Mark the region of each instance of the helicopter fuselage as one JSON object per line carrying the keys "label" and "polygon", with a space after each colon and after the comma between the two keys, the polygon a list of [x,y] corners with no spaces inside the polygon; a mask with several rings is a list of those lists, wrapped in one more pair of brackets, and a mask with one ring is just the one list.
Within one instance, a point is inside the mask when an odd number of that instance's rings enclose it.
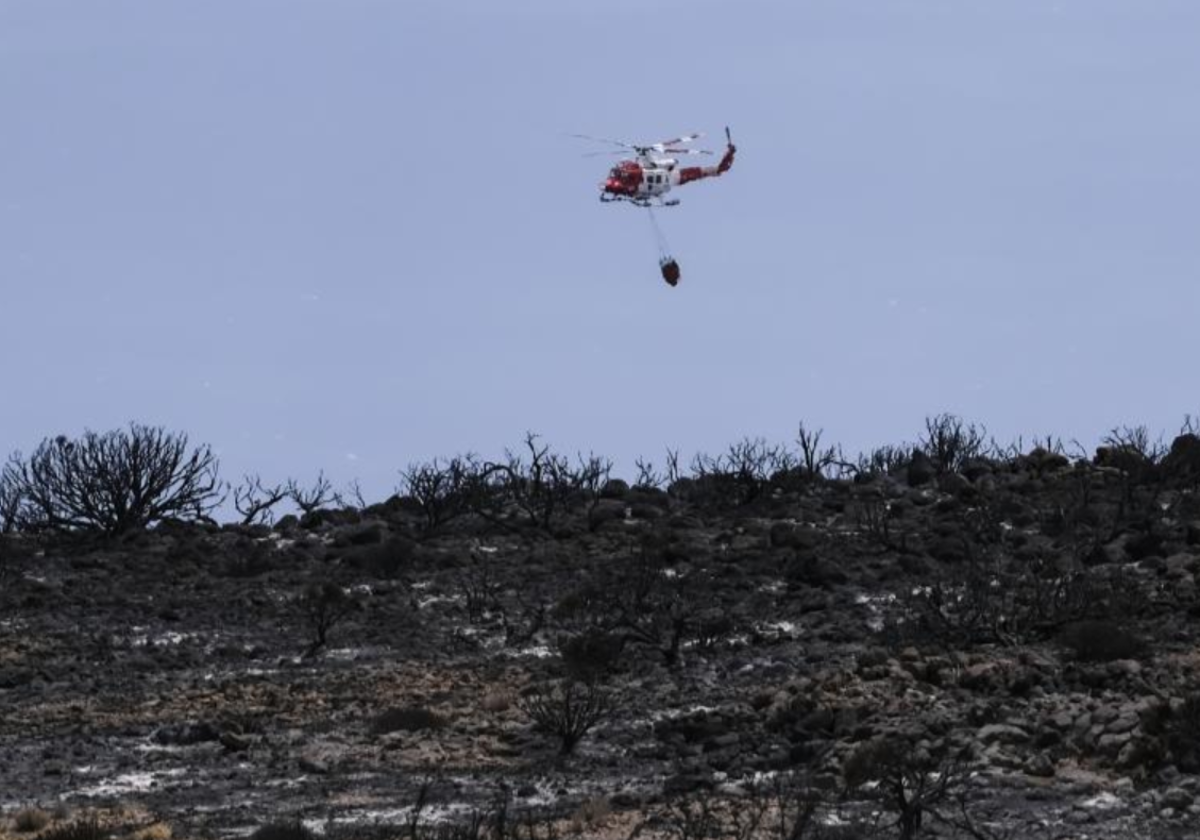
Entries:
{"label": "helicopter fuselage", "polygon": [[731,142],[718,165],[712,166],[679,167],[675,158],[644,157],[622,161],[612,168],[607,178],[601,185],[600,199],[605,202],[618,201],[628,201],[641,206],[649,206],[653,203],[659,203],[669,206],[677,204],[677,200],[666,200],[662,197],[673,188],[693,181],[722,174],[732,166],[735,150]]}
{"label": "helicopter fuselage", "polygon": [[679,183],[679,171],[674,161],[648,161],[624,160],[613,167],[602,186],[601,199],[605,201],[626,200],[641,204],[659,199]]}

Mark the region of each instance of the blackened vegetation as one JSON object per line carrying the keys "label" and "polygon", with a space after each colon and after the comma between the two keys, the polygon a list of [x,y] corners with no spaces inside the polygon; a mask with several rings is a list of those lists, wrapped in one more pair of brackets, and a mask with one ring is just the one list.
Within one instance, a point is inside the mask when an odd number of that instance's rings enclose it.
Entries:
{"label": "blackened vegetation", "polygon": [[274,520],[274,508],[290,497],[291,485],[285,484],[265,485],[259,475],[246,475],[241,484],[234,488],[234,508],[242,517],[242,525],[263,524],[270,525]]}
{"label": "blackened vegetation", "polygon": [[536,728],[557,738],[561,754],[570,755],[589,731],[613,713],[616,701],[612,691],[593,680],[586,681],[569,678],[551,684],[536,686],[518,699],[518,708],[532,721]]}
{"label": "blackened vegetation", "polygon": [[551,450],[536,434],[528,433],[522,451],[507,450],[502,461],[486,461],[473,454],[412,464],[403,472],[401,490],[418,509],[422,517],[421,532],[426,536],[437,534],[452,521],[470,515],[507,530],[530,527],[550,533],[559,520],[579,508],[593,509],[599,501],[612,469],[611,461],[592,455],[577,455],[574,460]]}
{"label": "blackened vegetation", "polygon": [[988,840],[997,836],[971,815],[968,783],[972,759],[966,752],[956,752],[944,745],[922,745],[899,735],[865,741],[846,762],[842,772],[847,786],[877,801],[885,812],[892,816],[899,840],[913,840],[931,823],[954,829],[970,837]]}
{"label": "blackened vegetation", "polygon": [[340,586],[330,580],[318,583],[310,584],[299,598],[299,607],[310,632],[310,642],[305,652],[305,656],[313,656],[327,644],[329,635],[333,628],[343,622],[355,611],[361,607],[359,601]]}
{"label": "blackened vegetation", "polygon": [[744,782],[735,797],[715,797],[710,791],[672,796],[635,827],[631,839],[646,835],[669,837],[678,840],[856,840],[867,837],[872,830],[869,824],[828,819],[837,809],[840,793],[818,783],[804,768],[774,774],[769,778]]}
{"label": "blackened vegetation", "polygon": [[44,440],[27,459],[15,453],[6,464],[0,484],[0,523],[6,530],[55,531],[92,529],[114,536],[171,519],[205,520],[223,499],[216,457],[207,445],[189,451],[187,436],[133,423],[128,428],[101,434],[89,431],[76,440],[61,436]]}
{"label": "blackened vegetation", "polygon": [[[421,787],[411,808],[408,820],[400,837],[410,840],[557,840],[560,834],[555,820],[528,810],[517,812],[513,810],[509,792],[503,789],[497,792],[486,807],[472,808],[465,818],[451,822],[436,822],[422,818],[431,802],[434,782],[426,782]],[[386,837],[396,837],[394,830],[388,830]]]}
{"label": "blackened vegetation", "polygon": [[[1000,447],[979,426],[940,414],[912,442],[849,458],[802,424],[791,446],[747,437],[717,455],[698,454],[685,469],[672,449],[661,466],[640,458],[632,483],[616,478],[604,457],[558,454],[533,433],[496,461],[470,454],[409,465],[396,496],[378,505],[347,505],[322,474],[309,488],[247,476],[232,497],[240,522],[222,527],[207,521],[221,488],[206,447],[165,466],[208,465],[187,506],[169,491],[124,519],[65,513],[80,493],[103,487],[114,460],[77,460],[73,446],[109,447],[143,429],[44,443],[32,459],[13,456],[0,481],[0,620],[104,608],[103,621],[141,633],[94,632],[69,662],[102,688],[108,672],[193,673],[200,668],[228,674],[258,659],[244,696],[255,725],[219,724],[204,738],[255,763],[292,771],[298,750],[350,719],[329,759],[310,759],[321,786],[379,784],[413,772],[419,755],[461,763],[462,774],[552,772],[564,790],[595,770],[597,785],[650,768],[621,806],[641,809],[632,836],[812,840],[874,836],[1002,837],[985,802],[991,773],[1026,774],[1052,786],[1058,766],[1119,773],[1151,789],[1200,770],[1200,674],[1194,663],[1194,619],[1200,615],[1200,439],[1191,420],[1168,446],[1139,427],[1114,429],[1093,454],[1048,439]],[[549,839],[562,827],[547,815],[513,814],[511,789],[488,807],[427,821],[434,791],[423,787],[406,826],[389,837]],[[0,689],[71,685],[51,660],[13,644],[0,661]],[[197,614],[211,621],[203,643],[155,642]],[[341,680],[319,727],[299,704],[327,700],[322,683],[333,673]],[[138,581],[96,594],[72,588],[72,575]],[[280,823],[261,828],[260,840],[307,840],[304,824]],[[46,458],[75,484],[44,482]],[[91,551],[63,536],[103,534]],[[352,656],[316,656],[336,639]],[[220,692],[235,697],[243,686],[222,676]],[[1154,813],[1188,809],[1154,800]],[[366,739],[372,752],[365,760],[353,739]],[[543,775],[526,799],[542,800]],[[302,516],[276,516],[284,504]]]}

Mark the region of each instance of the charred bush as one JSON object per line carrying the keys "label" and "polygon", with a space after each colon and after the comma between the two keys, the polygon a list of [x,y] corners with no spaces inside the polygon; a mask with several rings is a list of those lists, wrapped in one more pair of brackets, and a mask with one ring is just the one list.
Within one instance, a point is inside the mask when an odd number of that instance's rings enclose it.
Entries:
{"label": "charred bush", "polygon": [[536,729],[559,738],[560,754],[570,755],[579,743],[593,727],[607,718],[615,711],[616,703],[613,693],[596,682],[568,679],[549,685],[539,686],[518,698],[517,706],[533,723]]}
{"label": "charred bush", "polygon": [[1154,441],[1145,425],[1133,427],[1126,426],[1114,428],[1103,438],[1101,446],[1097,448],[1093,462],[1098,466],[1108,466],[1129,474],[1137,482],[1144,482],[1156,476],[1158,466],[1168,452],[1160,439]]}
{"label": "charred bush", "polygon": [[986,431],[983,427],[968,423],[953,415],[944,413],[925,419],[925,431],[918,441],[918,448],[929,458],[937,474],[958,473],[962,471],[967,462],[985,456],[988,450]]}
{"label": "charred bush", "polygon": [[8,497],[17,496],[15,522],[18,527],[53,531],[90,530],[116,536],[170,519],[206,520],[223,498],[216,457],[207,445],[189,451],[187,435],[168,432],[161,428],[132,424],[127,428],[104,433],[88,432],[75,441],[63,435],[43,441],[27,460],[15,454],[4,469]]}
{"label": "charred bush", "polygon": [[9,534],[17,529],[23,501],[23,496],[18,481],[17,465],[19,461],[11,460],[0,472],[0,535]]}
{"label": "charred bush", "polygon": [[260,476],[245,475],[240,485],[234,488],[234,508],[242,517],[241,524],[246,525],[270,525],[274,519],[274,508],[280,503],[290,498],[289,484],[264,485]]}
{"label": "charred bush", "polygon": [[725,504],[748,504],[760,498],[769,486],[773,476],[789,472],[795,465],[794,457],[783,447],[769,444],[762,438],[745,438],[729,447],[726,452],[716,456],[701,453],[696,455],[691,464],[694,498],[702,504],[718,505]]}
{"label": "charred bush", "polygon": [[946,750],[938,752],[922,749],[902,736],[887,736],[864,743],[848,758],[842,770],[847,786],[877,801],[894,815],[899,840],[913,840],[927,822],[934,821],[958,830],[968,830],[968,835],[983,838],[991,836],[971,819],[966,796],[969,767],[965,754],[954,754]]}
{"label": "charred bush", "polygon": [[892,501],[878,496],[868,496],[861,499],[853,508],[854,521],[860,532],[882,552],[904,552],[908,550],[908,540],[907,531],[903,526],[899,510]]}
{"label": "charred bush", "polygon": [[310,631],[311,641],[304,656],[311,657],[327,644],[329,632],[359,608],[359,602],[336,583],[328,582],[314,583],[308,586],[299,599],[299,607]]}
{"label": "charred bush", "polygon": [[827,824],[822,812],[828,807],[828,794],[816,788],[804,773],[779,773],[768,779],[745,783],[738,795],[718,798],[705,793],[675,795],[650,815],[640,828],[655,828],[659,834],[678,840],[853,840],[865,836],[861,827],[851,823]]}
{"label": "charred bush", "polygon": [[826,478],[833,472],[841,473],[847,466],[839,447],[822,445],[823,429],[810,430],[801,422],[798,427],[797,442],[799,449],[799,455],[796,467],[800,474],[811,480]]}
{"label": "charred bush", "polygon": [[885,445],[874,449],[869,452],[860,454],[851,470],[858,481],[865,481],[874,478],[894,474],[907,469],[912,460],[912,448],[904,445],[899,446]]}
{"label": "charred bush", "polygon": [[509,792],[500,791],[487,808],[474,808],[461,818],[453,821],[423,820],[423,815],[433,799],[433,782],[426,782],[422,786],[403,826],[398,829],[384,825],[370,826],[354,826],[350,835],[344,838],[334,835],[331,840],[448,840],[557,840],[559,835],[554,818],[541,816],[533,811],[512,812]]}
{"label": "charred bush", "polygon": [[471,494],[480,466],[474,455],[455,456],[444,463],[436,459],[427,463],[410,465],[402,474],[404,494],[415,502],[422,515],[422,533],[434,534],[445,525],[471,511]]}
{"label": "charred bush", "polygon": [[511,527],[509,512],[516,511],[519,521],[544,531],[551,531],[559,518],[581,505],[591,510],[599,503],[611,473],[612,462],[595,455],[578,455],[574,464],[565,456],[554,452],[533,433],[528,433],[524,441],[525,454],[506,450],[504,462],[484,462],[471,474],[469,496],[472,510],[486,520],[498,525]]}
{"label": "charred bush", "polygon": [[607,632],[622,635],[627,644],[650,647],[659,653],[668,667],[678,667],[685,642],[704,640],[710,646],[720,639],[714,634],[731,625],[712,621],[720,613],[716,594],[717,585],[706,572],[698,570],[683,572],[669,567],[660,553],[644,543],[637,553],[608,567],[592,591],[593,596],[587,606],[596,625]]}

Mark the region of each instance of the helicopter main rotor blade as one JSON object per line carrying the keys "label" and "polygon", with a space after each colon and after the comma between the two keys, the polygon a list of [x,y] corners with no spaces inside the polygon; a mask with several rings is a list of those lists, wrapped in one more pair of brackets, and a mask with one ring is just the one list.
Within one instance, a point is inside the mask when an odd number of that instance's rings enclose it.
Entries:
{"label": "helicopter main rotor blade", "polygon": [[677,144],[691,142],[704,136],[704,133],[694,133],[654,144],[654,147],[667,146],[673,146]]}
{"label": "helicopter main rotor blade", "polygon": [[715,153],[710,150],[703,150],[684,148],[666,148],[661,150],[663,153],[679,154],[702,155],[712,155]]}
{"label": "helicopter main rotor blade", "polygon": [[626,151],[596,151],[596,152],[583,153],[582,157],[611,156],[624,156],[628,154]]}
{"label": "helicopter main rotor blade", "polygon": [[569,134],[573,137],[611,144],[623,147],[629,149],[635,149],[639,148],[626,142],[611,139],[581,134]]}

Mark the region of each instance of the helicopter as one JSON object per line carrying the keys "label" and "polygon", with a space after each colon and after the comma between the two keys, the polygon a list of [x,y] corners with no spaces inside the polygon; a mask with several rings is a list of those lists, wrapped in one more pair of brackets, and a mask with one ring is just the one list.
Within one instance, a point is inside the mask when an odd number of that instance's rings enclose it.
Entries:
{"label": "helicopter", "polygon": [[[681,202],[675,198],[665,198],[672,188],[705,178],[719,176],[731,168],[736,150],[726,126],[727,148],[717,165],[681,167],[675,155],[713,155],[713,151],[680,147],[704,136],[696,133],[646,145],[576,134],[572,136],[615,145],[635,153],[635,158],[622,160],[611,169],[606,180],[600,184],[600,200],[605,203],[628,202],[640,207],[675,206]],[[588,156],[613,154],[624,155],[626,151],[594,152]]]}

